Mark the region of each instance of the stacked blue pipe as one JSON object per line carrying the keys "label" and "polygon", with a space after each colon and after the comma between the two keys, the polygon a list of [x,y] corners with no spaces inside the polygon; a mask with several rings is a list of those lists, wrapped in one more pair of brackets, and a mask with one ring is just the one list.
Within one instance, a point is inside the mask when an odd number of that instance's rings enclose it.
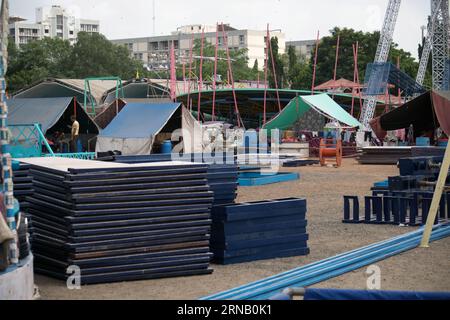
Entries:
{"label": "stacked blue pipe", "polygon": [[306,229],[307,224],[306,215],[307,208],[305,199],[290,198],[286,199],[246,203],[218,206],[214,207],[212,212],[213,226],[212,230],[211,247],[214,254],[214,262],[222,264],[230,264],[277,258],[308,255],[310,251],[307,244],[308,236]]}
{"label": "stacked blue pipe", "polygon": [[[418,247],[420,244],[423,234],[423,228],[416,231],[381,242],[345,253],[286,272],[258,281],[226,291],[203,298],[200,300],[266,300],[275,295],[280,293],[287,288],[300,287],[307,287],[358,269]],[[436,241],[444,238],[450,236],[450,224],[434,226],[430,241]]]}

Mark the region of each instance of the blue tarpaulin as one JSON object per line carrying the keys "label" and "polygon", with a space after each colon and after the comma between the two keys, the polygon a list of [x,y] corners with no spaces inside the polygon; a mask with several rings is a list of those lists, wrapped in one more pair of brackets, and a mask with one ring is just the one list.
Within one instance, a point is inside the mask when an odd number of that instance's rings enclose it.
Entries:
{"label": "blue tarpaulin", "polygon": [[37,123],[41,125],[41,128],[44,133],[56,124],[63,115],[71,103],[73,98],[35,98],[31,99],[12,99],[7,101],[8,109],[8,125],[16,125],[33,124]]}
{"label": "blue tarpaulin", "polygon": [[450,300],[450,292],[418,292],[396,291],[383,291],[369,290],[365,291],[361,290],[347,290],[325,289],[307,289],[305,295],[304,300],[376,300],[407,300],[411,301],[420,300]]}
{"label": "blue tarpaulin", "polygon": [[150,154],[155,137],[159,134],[180,107],[181,103],[162,103],[156,104],[134,103],[128,103],[110,124],[102,131],[98,137],[96,149],[97,152],[105,152],[117,150],[120,151],[125,155],[137,155]]}

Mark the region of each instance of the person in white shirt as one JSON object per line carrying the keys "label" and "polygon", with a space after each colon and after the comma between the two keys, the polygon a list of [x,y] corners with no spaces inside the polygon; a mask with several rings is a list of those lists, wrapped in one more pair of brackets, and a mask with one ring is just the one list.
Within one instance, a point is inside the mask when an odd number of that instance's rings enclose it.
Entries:
{"label": "person in white shirt", "polygon": [[77,152],[77,141],[78,143],[80,125],[75,116],[72,116],[71,118],[72,122],[71,131],[72,151],[73,153]]}

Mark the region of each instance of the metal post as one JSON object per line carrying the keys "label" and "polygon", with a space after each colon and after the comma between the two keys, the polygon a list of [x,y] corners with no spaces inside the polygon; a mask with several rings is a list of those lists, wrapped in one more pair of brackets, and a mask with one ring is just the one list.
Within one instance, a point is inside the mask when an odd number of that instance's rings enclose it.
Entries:
{"label": "metal post", "polygon": [[212,115],[212,121],[215,121],[215,117],[216,97],[216,84],[217,78],[218,58],[218,40],[219,26],[217,22],[216,25],[216,36],[215,51],[214,70],[213,89],[213,96]]}
{"label": "metal post", "polygon": [[314,94],[315,83],[316,77],[316,71],[317,65],[318,53],[319,43],[320,33],[318,30],[317,34],[316,47],[315,51],[315,55],[313,71],[313,75],[312,84],[311,93]]}

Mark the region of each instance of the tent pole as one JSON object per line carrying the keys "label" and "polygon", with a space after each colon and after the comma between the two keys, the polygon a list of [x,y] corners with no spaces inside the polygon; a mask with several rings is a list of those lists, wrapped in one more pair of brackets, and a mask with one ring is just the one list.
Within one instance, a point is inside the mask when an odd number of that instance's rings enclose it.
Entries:
{"label": "tent pole", "polygon": [[360,111],[362,114],[362,110],[363,108],[361,86],[359,76],[359,69],[358,65],[359,57],[359,43],[357,40],[356,45],[356,58],[355,56],[356,62],[356,69],[357,83],[359,90],[359,97]]}
{"label": "tent pole", "polygon": [[267,28],[266,42],[265,59],[264,73],[265,71],[264,98],[264,110],[263,121],[263,125],[265,125],[267,121],[267,99],[268,79],[268,59],[269,47],[269,43],[270,39],[269,38],[269,33]]}
{"label": "tent pole", "polygon": [[176,89],[177,85],[176,72],[176,68],[175,49],[174,42],[173,40],[171,44],[170,57],[170,81],[171,99],[174,103],[176,100],[176,94],[177,96]]}
{"label": "tent pole", "polygon": [[[356,60],[355,44],[352,44],[353,53],[354,65],[354,76],[353,81],[355,85],[357,79],[356,78],[357,67]],[[353,117],[354,113],[355,95],[356,93],[355,86],[353,86],[352,91],[352,101],[351,114]]]}
{"label": "tent pole", "polygon": [[199,74],[199,78],[198,99],[198,118],[197,116],[199,122],[200,120],[201,102],[201,98],[203,86],[203,60],[204,40],[204,28],[202,29],[201,40],[200,60]]}
{"label": "tent pole", "polygon": [[311,91],[312,95],[314,95],[315,82],[316,78],[316,71],[317,65],[318,53],[319,45],[320,31],[318,31],[317,34],[316,47],[315,52],[315,56],[313,70],[312,88]]}
{"label": "tent pole", "polygon": [[271,56],[272,66],[274,79],[276,91],[277,99],[279,110],[280,114],[281,112],[281,106],[279,94],[277,78],[275,65],[275,61],[273,53],[273,51],[271,43],[269,27],[269,24],[267,24],[267,30],[269,41],[270,54]]}
{"label": "tent pole", "polygon": [[[339,56],[340,39],[340,35],[338,35],[336,49],[335,61],[334,74],[333,78],[335,83],[334,84],[336,87],[337,73],[338,64]],[[333,101],[335,97],[334,93],[333,92]]]}
{"label": "tent pole", "polygon": [[226,48],[227,57],[228,63],[229,74],[232,87],[233,97],[235,106],[235,110],[237,118],[237,121],[238,127],[241,127],[241,119],[239,110],[237,102],[237,98],[235,90],[234,80],[233,77],[232,68],[229,50],[228,44],[228,40],[225,32],[225,28],[223,22],[222,23],[222,31],[224,39],[224,44]]}
{"label": "tent pole", "polygon": [[212,116],[212,121],[215,121],[215,114],[216,94],[216,82],[217,78],[218,58],[218,36],[219,26],[217,22],[216,25],[216,40],[215,51],[214,70],[213,89],[213,97]]}
{"label": "tent pole", "polygon": [[194,34],[192,34],[192,36],[190,45],[190,49],[189,68],[189,74],[188,79],[189,83],[188,86],[188,91],[187,102],[190,107],[191,113],[192,111],[192,104],[190,96],[191,90],[191,78],[193,59],[193,54],[194,38]]}
{"label": "tent pole", "polygon": [[183,79],[183,94],[186,93],[187,89],[186,91],[186,65],[184,61],[182,65]]}

